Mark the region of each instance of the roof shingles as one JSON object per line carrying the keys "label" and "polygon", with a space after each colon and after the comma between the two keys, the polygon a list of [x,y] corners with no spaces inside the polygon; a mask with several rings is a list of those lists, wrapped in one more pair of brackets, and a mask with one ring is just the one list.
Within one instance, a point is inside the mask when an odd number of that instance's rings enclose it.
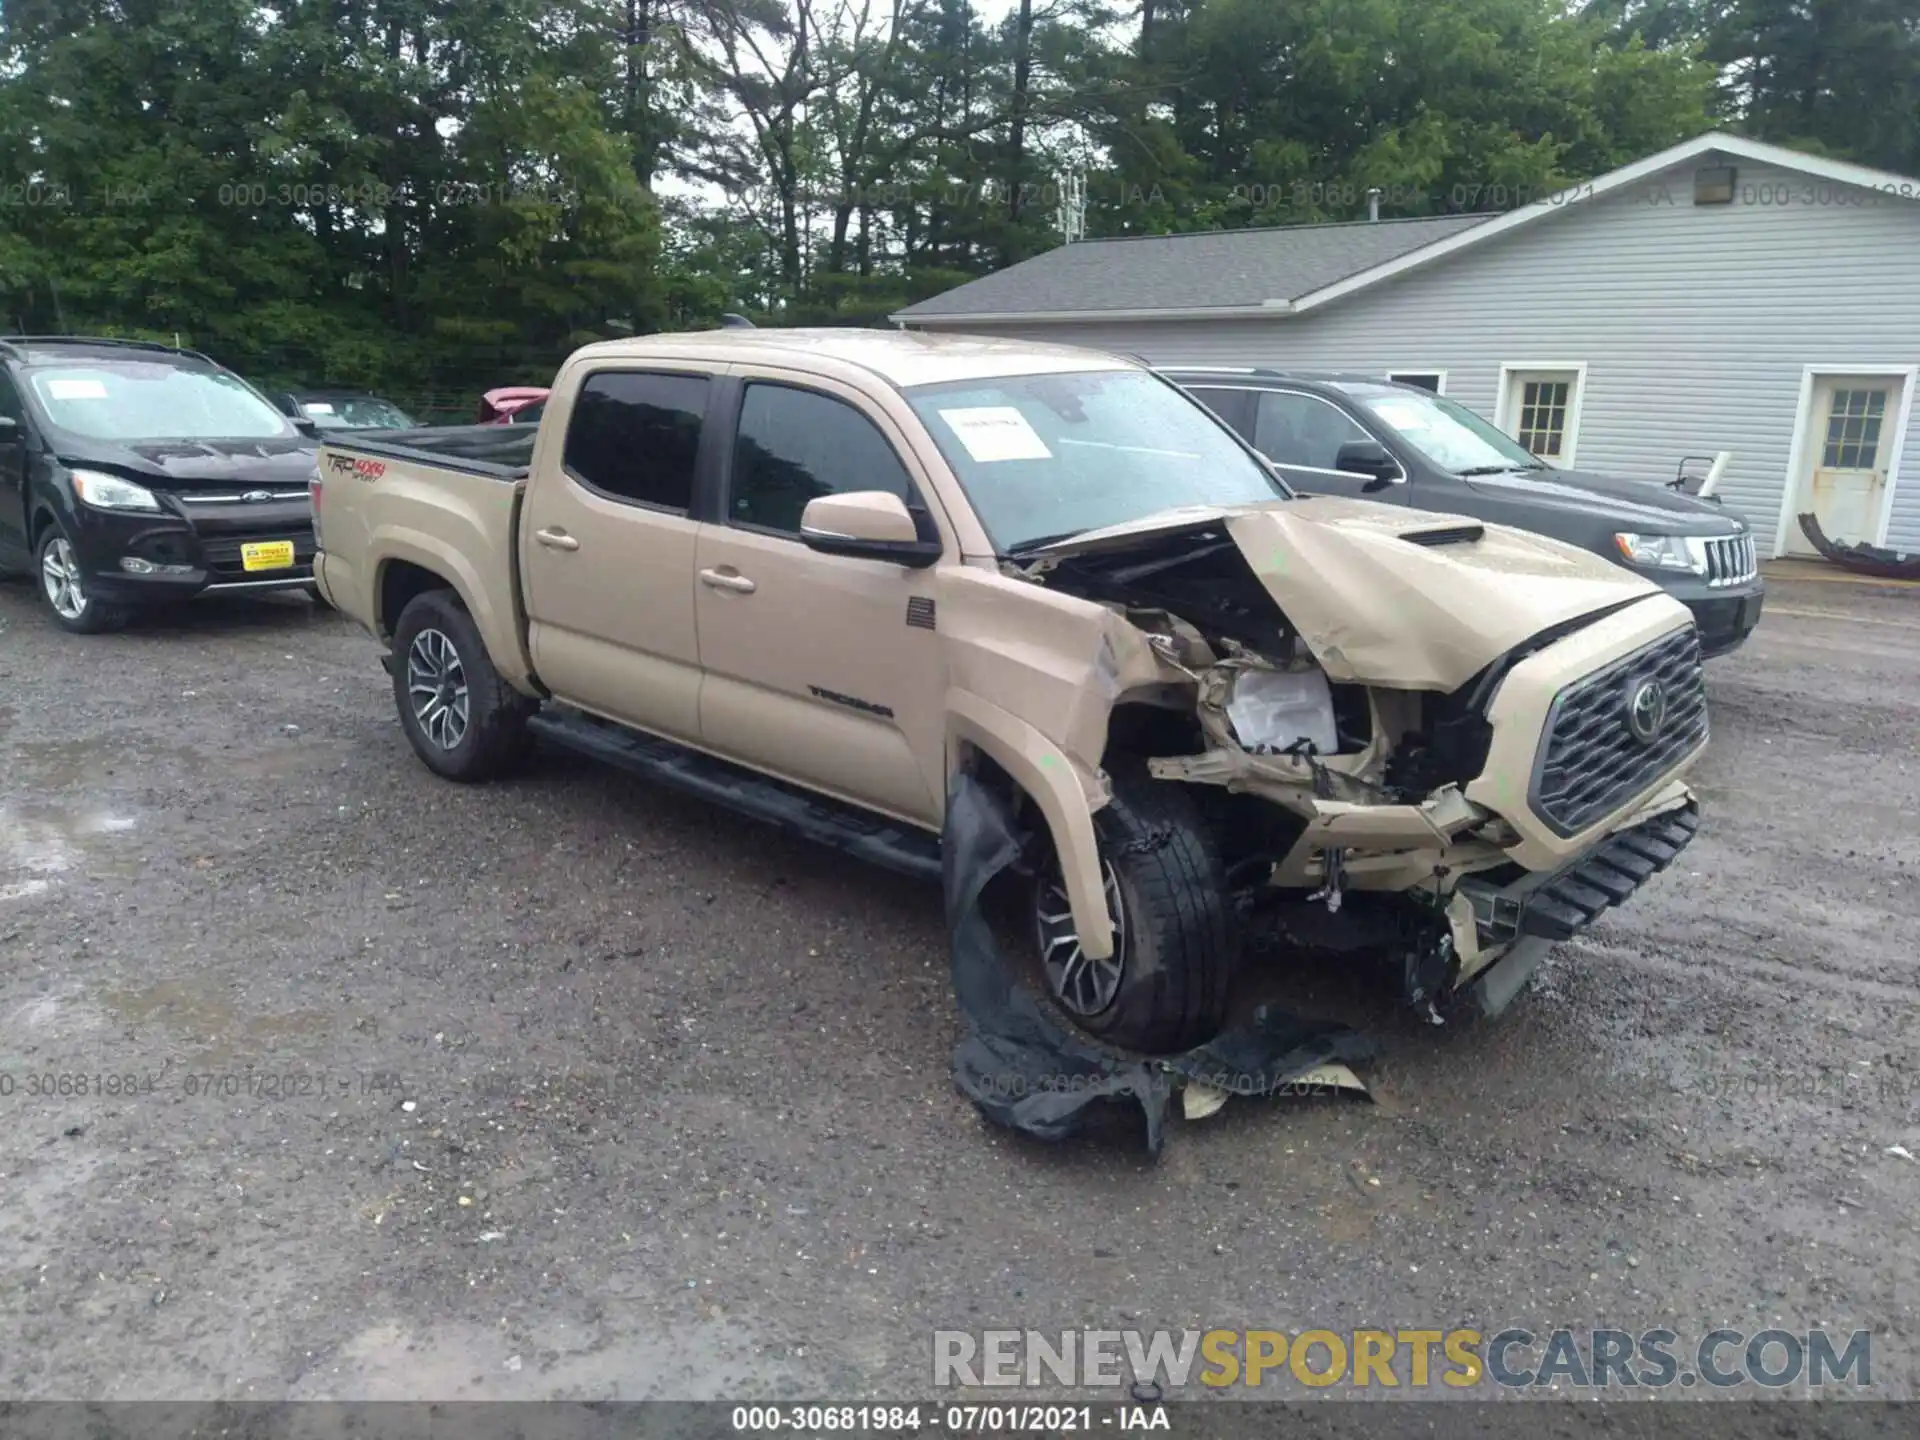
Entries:
{"label": "roof shingles", "polygon": [[1287,302],[1486,221],[1490,215],[1474,214],[1090,240],[1061,246],[896,312],[899,319],[998,314],[1046,314],[1257,307],[1269,302]]}

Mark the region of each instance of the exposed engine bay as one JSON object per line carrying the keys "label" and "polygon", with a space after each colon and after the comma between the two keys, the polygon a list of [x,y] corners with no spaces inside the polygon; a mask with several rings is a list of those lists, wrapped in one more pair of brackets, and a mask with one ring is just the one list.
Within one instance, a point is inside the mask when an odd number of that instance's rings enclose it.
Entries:
{"label": "exposed engine bay", "polygon": [[[1500,808],[1483,803],[1490,791],[1525,803],[1508,779],[1486,778],[1496,730],[1489,703],[1514,668],[1556,642],[1638,602],[1637,596],[1554,621],[1446,687],[1400,688],[1334,674],[1276,597],[1275,576],[1258,573],[1246,538],[1219,520],[1127,538],[1126,544],[1008,563],[1008,574],[1111,608],[1141,633],[1175,683],[1130,691],[1112,713],[1108,747],[1146,756],[1153,777],[1210,790],[1209,807],[1244,914],[1263,913],[1297,947],[1398,957],[1405,999],[1437,1021],[1436,1004],[1499,959],[1526,933],[1515,917],[1530,889],[1566,876],[1515,860],[1522,837]],[[1395,535],[1410,550],[1473,546],[1484,534],[1476,523],[1439,523]],[[1692,804],[1676,781],[1629,818],[1635,823]],[[1600,908],[1630,892],[1642,875],[1625,885],[1574,885]],[[1522,717],[1529,764],[1548,717],[1537,712]]]}

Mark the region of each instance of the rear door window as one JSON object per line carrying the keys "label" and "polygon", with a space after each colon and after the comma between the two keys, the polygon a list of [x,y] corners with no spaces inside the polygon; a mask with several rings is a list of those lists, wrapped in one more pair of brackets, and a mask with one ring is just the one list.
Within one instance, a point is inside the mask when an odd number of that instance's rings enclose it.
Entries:
{"label": "rear door window", "polygon": [[1255,433],[1255,413],[1253,392],[1238,388],[1210,385],[1194,385],[1187,387],[1199,401],[1251,444]]}
{"label": "rear door window", "polygon": [[853,406],[829,396],[781,384],[753,382],[746,385],[734,450],[727,516],[732,523],[797,536],[806,503],[823,495],[882,490],[899,496],[912,512],[924,509],[912,481],[892,445],[871,420]]}
{"label": "rear door window", "polygon": [[706,377],[630,371],[603,371],[588,376],[574,405],[564,443],[563,464],[571,475],[589,488],[615,500],[683,513],[691,507],[697,455],[704,422],[709,382]]}

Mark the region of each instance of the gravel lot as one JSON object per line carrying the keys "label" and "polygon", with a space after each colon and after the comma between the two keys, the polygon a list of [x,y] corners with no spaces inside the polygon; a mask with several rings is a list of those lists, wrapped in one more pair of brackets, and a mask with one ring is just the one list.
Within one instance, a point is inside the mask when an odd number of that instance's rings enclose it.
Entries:
{"label": "gravel lot", "polygon": [[1244,1101],[1174,1132],[1157,1167],[1125,1131],[1049,1148],[987,1128],[947,1078],[955,1028],[938,895],[579,760],[546,753],[523,780],[474,790],[435,780],[406,749],[371,641],[300,599],[206,604],[92,641],[57,633],[22,583],[0,593],[0,1398],[917,1397],[928,1393],[934,1327],[1672,1326],[1872,1328],[1877,1393],[1913,1397],[1920,1270],[1920,1033],[1912,981],[1920,890],[1920,591],[1777,584],[1756,640],[1709,671],[1715,741],[1697,776],[1707,820],[1682,862],[1552,962],[1508,1015],[1482,1026],[1422,1027],[1331,970],[1286,977],[1287,992],[1359,1016],[1383,1038],[1376,1101]]}

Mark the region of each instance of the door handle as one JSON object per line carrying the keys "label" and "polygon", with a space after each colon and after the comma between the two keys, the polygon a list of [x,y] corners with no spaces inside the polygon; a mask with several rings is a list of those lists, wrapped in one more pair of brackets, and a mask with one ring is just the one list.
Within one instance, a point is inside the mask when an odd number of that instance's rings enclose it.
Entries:
{"label": "door handle", "polygon": [[534,538],[542,545],[549,548],[567,551],[576,551],[579,547],[579,541],[562,530],[556,529],[545,529],[535,532]]}
{"label": "door handle", "polygon": [[740,593],[753,593],[757,588],[755,582],[745,576],[717,569],[706,569],[699,572],[699,577],[703,583],[713,588],[729,590]]}

